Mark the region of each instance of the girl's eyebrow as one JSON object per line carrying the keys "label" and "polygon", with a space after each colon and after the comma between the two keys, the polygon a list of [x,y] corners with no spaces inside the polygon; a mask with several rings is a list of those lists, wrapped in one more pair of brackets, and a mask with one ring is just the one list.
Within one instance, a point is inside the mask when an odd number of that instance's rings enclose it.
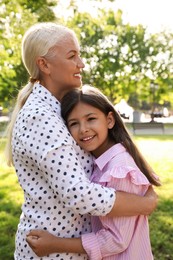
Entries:
{"label": "girl's eyebrow", "polygon": [[[84,116],[84,117],[88,117],[92,115],[96,115],[96,113],[91,113],[93,112],[89,113],[85,115]],[[68,123],[69,123],[69,122],[77,120],[76,118],[72,118],[68,120],[67,119]]]}
{"label": "girl's eyebrow", "polygon": [[73,119],[74,118],[67,120],[68,123],[72,121],[73,121],[77,120],[75,118]]}

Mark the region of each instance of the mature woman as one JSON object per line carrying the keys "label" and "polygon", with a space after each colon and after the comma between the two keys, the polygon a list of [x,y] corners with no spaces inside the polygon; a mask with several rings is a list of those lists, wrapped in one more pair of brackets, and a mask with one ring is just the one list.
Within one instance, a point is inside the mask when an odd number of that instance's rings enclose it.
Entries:
{"label": "mature woman", "polygon": [[[26,234],[32,229],[44,229],[58,236],[67,237],[77,237],[83,233],[88,233],[91,231],[89,215],[94,215],[123,216],[141,214],[149,214],[155,207],[157,203],[157,197],[153,191],[149,191],[145,197],[140,197],[130,194],[122,193],[90,182],[88,178],[92,170],[92,157],[77,146],[66,128],[60,114],[60,101],[66,92],[73,88],[81,86],[81,75],[84,65],[80,56],[80,49],[78,41],[73,31],[63,26],[52,23],[40,23],[30,28],[24,35],[22,46],[22,56],[24,64],[30,76],[30,82],[19,92],[17,103],[13,113],[9,131],[8,154],[8,163],[14,165],[18,178],[20,184],[24,192],[24,203],[22,207],[22,213],[16,236],[15,260],[34,259],[39,259],[32,251],[26,242]],[[54,254],[40,259],[87,259],[87,255],[83,254],[67,253],[61,254]]]}

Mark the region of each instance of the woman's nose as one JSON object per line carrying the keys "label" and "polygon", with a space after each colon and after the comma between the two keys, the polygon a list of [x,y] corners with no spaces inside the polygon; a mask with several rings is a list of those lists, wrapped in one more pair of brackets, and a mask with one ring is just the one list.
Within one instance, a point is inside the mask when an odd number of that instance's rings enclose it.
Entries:
{"label": "woman's nose", "polygon": [[79,68],[84,68],[85,66],[85,65],[81,57],[79,57],[77,65]]}

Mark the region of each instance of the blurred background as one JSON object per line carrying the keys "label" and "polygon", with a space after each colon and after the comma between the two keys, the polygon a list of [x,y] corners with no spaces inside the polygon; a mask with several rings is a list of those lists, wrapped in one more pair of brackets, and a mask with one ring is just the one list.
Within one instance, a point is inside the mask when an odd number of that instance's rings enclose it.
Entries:
{"label": "blurred background", "polygon": [[[123,0],[112,1],[104,0],[100,1],[88,0],[61,0],[57,1],[53,0],[14,0],[10,1],[2,0],[0,2],[0,102],[0,115],[9,116],[19,89],[28,81],[28,75],[26,72],[21,60],[21,51],[20,47],[23,34],[31,25],[37,22],[48,21],[52,21],[72,27],[77,34],[82,46],[81,53],[86,65],[83,77],[83,83],[91,84],[101,89],[111,100],[117,107],[121,107],[120,113],[125,119],[133,120],[134,113],[131,111],[139,111],[138,120],[149,121],[151,116],[165,122],[173,122],[173,23],[171,14],[172,0],[155,0],[151,1]],[[125,102],[127,106],[121,106]]]}

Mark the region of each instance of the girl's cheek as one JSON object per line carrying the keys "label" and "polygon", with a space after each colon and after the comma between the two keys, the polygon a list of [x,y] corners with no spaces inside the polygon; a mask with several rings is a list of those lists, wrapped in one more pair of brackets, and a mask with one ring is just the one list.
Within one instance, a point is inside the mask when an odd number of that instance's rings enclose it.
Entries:
{"label": "girl's cheek", "polygon": [[77,135],[77,131],[75,131],[74,129],[70,131],[70,132],[74,139],[76,139]]}

